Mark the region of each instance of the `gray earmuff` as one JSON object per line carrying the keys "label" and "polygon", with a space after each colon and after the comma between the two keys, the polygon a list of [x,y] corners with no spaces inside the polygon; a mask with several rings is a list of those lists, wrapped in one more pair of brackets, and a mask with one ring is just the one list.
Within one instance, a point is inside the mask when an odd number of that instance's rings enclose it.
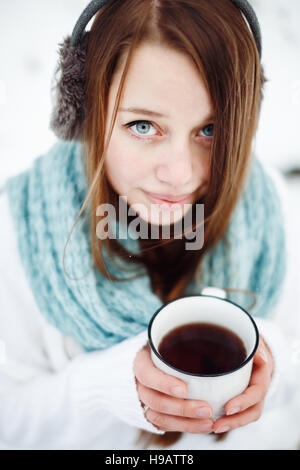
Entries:
{"label": "gray earmuff", "polygon": [[[99,10],[110,1],[108,0],[94,0],[89,3],[80,16],[73,30],[71,37],[68,35],[60,45],[59,54],[60,58],[54,76],[54,84],[52,88],[54,104],[50,120],[50,128],[60,140],[81,140],[83,123],[85,115],[85,69],[86,55],[89,33],[85,29],[88,23]],[[247,0],[230,0],[241,10],[249,25],[256,43],[260,59],[262,54],[262,42],[260,26],[256,15],[253,9]],[[60,77],[56,78],[58,73],[60,73]]]}

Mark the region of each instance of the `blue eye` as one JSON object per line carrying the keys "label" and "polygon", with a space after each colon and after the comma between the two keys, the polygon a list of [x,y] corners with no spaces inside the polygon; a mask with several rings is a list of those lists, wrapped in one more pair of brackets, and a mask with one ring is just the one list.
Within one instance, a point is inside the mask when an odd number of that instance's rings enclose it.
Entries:
{"label": "blue eye", "polygon": [[214,129],[214,125],[212,124],[210,124],[206,126],[199,132],[204,132],[205,130],[205,134],[204,137],[213,137],[214,135],[213,133]]}
{"label": "blue eye", "polygon": [[138,136],[139,135],[143,135],[147,137],[155,135],[155,131],[153,134],[148,134],[149,130],[151,127],[155,130],[154,126],[148,121],[143,121],[139,120],[141,121],[134,121],[125,125],[126,128],[131,128],[135,126],[136,126]]}

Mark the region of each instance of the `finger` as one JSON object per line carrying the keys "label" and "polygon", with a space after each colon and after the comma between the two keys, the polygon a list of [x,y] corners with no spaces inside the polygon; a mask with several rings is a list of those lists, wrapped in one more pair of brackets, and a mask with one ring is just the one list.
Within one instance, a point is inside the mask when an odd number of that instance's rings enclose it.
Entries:
{"label": "finger", "polygon": [[272,370],[270,366],[270,364],[266,363],[265,364],[259,367],[255,367],[253,370],[250,380],[249,385],[261,385],[267,390],[269,386],[271,380],[271,376]]}
{"label": "finger", "polygon": [[270,380],[270,372],[268,367],[265,362],[263,366],[257,367],[253,370],[249,385],[247,389],[243,393],[229,401],[227,403],[225,406],[226,415],[232,415],[238,413],[247,409],[264,400],[269,386]]}
{"label": "finger", "polygon": [[225,411],[227,416],[236,414],[249,408],[259,403],[264,399],[266,393],[265,388],[258,385],[254,385],[247,388],[245,392],[240,395],[236,398],[228,402],[225,407]]}
{"label": "finger", "polygon": [[138,381],[145,386],[159,391],[168,395],[183,398],[187,396],[188,390],[187,384],[179,379],[166,374],[155,367],[151,359],[149,348],[144,348],[139,354],[139,360],[134,362],[134,369],[135,375]]}
{"label": "finger", "polygon": [[234,429],[248,424],[259,420],[261,416],[264,404],[264,402],[261,402],[248,409],[233,416],[227,417],[223,417],[215,421],[213,428],[213,431],[216,433],[227,432]]}
{"label": "finger", "polygon": [[260,366],[261,365],[265,365],[263,364],[268,363],[268,354],[267,350],[266,345],[262,337],[260,335],[259,339],[259,343],[258,348],[254,356],[253,361],[256,364]]}
{"label": "finger", "polygon": [[212,432],[213,422],[212,420],[199,420],[168,415],[166,414],[159,413],[149,408],[145,415],[148,421],[149,421],[160,430],[167,431],[186,432],[188,433],[207,434]]}
{"label": "finger", "polygon": [[187,400],[174,398],[149,388],[138,382],[137,387],[140,400],[146,405],[148,405],[151,409],[160,413],[184,417],[197,418],[201,418],[206,419],[212,416],[212,409],[204,404],[206,403],[196,400]]}

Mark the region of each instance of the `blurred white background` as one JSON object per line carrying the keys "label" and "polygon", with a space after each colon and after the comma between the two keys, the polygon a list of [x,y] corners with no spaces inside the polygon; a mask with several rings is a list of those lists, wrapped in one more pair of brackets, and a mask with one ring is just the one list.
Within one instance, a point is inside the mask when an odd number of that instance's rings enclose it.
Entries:
{"label": "blurred white background", "polygon": [[[88,5],[88,0],[26,0],[2,0],[0,4],[0,113],[0,187],[8,177],[28,167],[36,157],[46,152],[56,139],[55,135],[49,130],[49,121],[51,106],[50,87],[58,56],[58,45],[72,30],[81,12]],[[259,130],[255,140],[255,150],[260,159],[281,171],[288,183],[289,195],[288,211],[292,222],[290,228],[294,241],[293,249],[294,271],[293,286],[295,294],[300,292],[299,269],[299,254],[298,241],[300,237],[300,175],[300,141],[300,0],[251,0],[261,25],[263,41],[263,54],[262,61],[269,81],[266,85]],[[295,295],[291,300],[291,308],[296,316],[300,314],[299,296]],[[297,415],[293,415],[294,424],[298,422],[300,431],[299,407]],[[274,432],[274,424],[270,422],[270,432]],[[288,323],[283,319],[284,326]]]}

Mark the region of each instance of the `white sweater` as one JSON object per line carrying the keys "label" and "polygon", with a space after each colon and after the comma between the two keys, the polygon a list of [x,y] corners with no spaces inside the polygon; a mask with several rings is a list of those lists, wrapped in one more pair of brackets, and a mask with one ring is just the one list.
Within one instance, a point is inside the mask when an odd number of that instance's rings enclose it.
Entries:
{"label": "white sweater", "polygon": [[[63,335],[43,318],[37,307],[20,260],[6,193],[2,192],[0,196],[1,235],[0,252],[0,447],[19,449],[140,449],[135,443],[139,429],[163,434],[144,418],[136,389],[133,368],[133,362],[137,352],[147,341],[146,330],[139,335],[105,350],[87,353],[71,338]],[[217,443],[214,435],[184,434],[172,449],[283,449],[294,448],[300,440],[300,427],[294,418],[294,413],[299,411],[299,406],[295,398],[296,382],[295,363],[292,359],[292,339],[289,335],[289,330],[284,331],[280,322],[283,310],[290,317],[292,269],[289,269],[284,292],[274,320],[255,319],[260,332],[269,346],[275,359],[275,369],[271,385],[268,392],[262,417],[256,422],[230,432],[225,440]],[[289,326],[293,332],[298,327],[295,322]]]}

